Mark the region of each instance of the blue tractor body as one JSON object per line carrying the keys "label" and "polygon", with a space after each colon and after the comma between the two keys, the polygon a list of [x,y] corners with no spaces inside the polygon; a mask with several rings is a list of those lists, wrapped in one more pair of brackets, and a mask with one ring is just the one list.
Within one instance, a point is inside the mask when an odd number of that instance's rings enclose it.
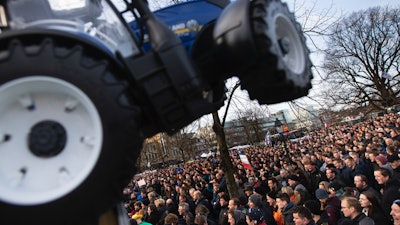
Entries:
{"label": "blue tractor body", "polygon": [[[223,1],[219,2],[214,2],[206,0],[196,0],[181,3],[163,8],[160,9],[153,12],[156,17],[170,28],[180,39],[183,45],[188,51],[190,54],[193,43],[199,33],[204,26],[206,26],[217,19],[228,2]],[[141,36],[140,27],[137,21],[132,21],[130,25],[136,35],[139,37]],[[151,50],[150,44],[146,30],[144,33],[143,48],[146,52]]]}

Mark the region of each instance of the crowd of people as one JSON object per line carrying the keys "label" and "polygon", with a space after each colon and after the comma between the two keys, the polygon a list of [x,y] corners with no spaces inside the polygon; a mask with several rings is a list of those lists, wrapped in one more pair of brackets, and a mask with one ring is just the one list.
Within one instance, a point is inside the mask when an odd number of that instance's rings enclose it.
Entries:
{"label": "crowd of people", "polygon": [[124,190],[126,212],[132,224],[149,225],[162,225],[166,224],[177,225],[287,225],[294,224],[298,225],[315,224],[342,225],[352,224],[377,225],[400,224],[400,160],[399,156],[400,140],[400,118],[398,114],[389,113],[375,118],[368,119],[360,123],[337,125],[310,131],[306,138],[290,141],[277,142],[267,146],[251,146],[244,150],[253,168],[249,169],[244,168],[237,152],[231,150],[231,160],[235,168],[234,177],[239,192],[239,196],[231,198],[227,190],[226,174],[218,157],[205,158],[145,173],[134,177],[131,182]]}

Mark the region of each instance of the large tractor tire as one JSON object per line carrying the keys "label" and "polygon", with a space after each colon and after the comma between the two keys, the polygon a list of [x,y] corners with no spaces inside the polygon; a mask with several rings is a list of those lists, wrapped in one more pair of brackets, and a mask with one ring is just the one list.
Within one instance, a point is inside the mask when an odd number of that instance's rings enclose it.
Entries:
{"label": "large tractor tire", "polygon": [[0,224],[8,225],[41,224],[63,225],[70,224],[97,224],[98,217],[108,209],[121,200],[122,190],[135,172],[134,160],[141,148],[143,139],[139,131],[140,110],[132,104],[126,83],[122,78],[123,71],[114,63],[106,57],[88,50],[83,46],[51,38],[39,38],[25,39],[16,39],[2,40],[0,47],[0,215]]}
{"label": "large tractor tire", "polygon": [[[250,3],[250,17],[251,29],[253,33],[254,43],[258,53],[257,59],[251,67],[245,73],[240,75],[242,88],[247,90],[251,99],[256,99],[262,104],[272,104],[292,100],[307,95],[311,85],[312,74],[311,70],[312,64],[309,58],[309,51],[306,45],[306,41],[301,29],[301,25],[297,23],[293,14],[289,12],[287,5],[279,0],[255,0]],[[267,71],[262,74],[258,71]]]}

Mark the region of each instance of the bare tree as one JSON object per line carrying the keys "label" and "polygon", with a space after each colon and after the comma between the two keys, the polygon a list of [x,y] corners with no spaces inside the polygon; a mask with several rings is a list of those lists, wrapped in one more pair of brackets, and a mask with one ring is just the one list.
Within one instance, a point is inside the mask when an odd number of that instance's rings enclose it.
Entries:
{"label": "bare tree", "polygon": [[213,129],[216,135],[217,142],[220,153],[221,162],[220,164],[222,168],[225,173],[226,180],[228,192],[231,198],[235,197],[239,197],[239,192],[233,175],[234,173],[234,168],[232,164],[226,139],[224,128],[225,122],[230,104],[231,104],[232,98],[235,92],[240,86],[240,82],[238,80],[231,89],[229,95],[227,105],[223,117],[222,122],[219,117],[218,112],[212,112],[213,122]]}
{"label": "bare tree", "polygon": [[400,103],[399,95],[400,87],[399,83],[400,57],[400,8],[378,7],[374,7],[365,11],[361,11],[353,13],[349,16],[344,18],[332,28],[332,34],[329,39],[328,49],[325,53],[324,67],[327,71],[326,80],[330,82],[331,88],[327,95],[334,104],[341,104],[359,106],[371,105],[378,109],[380,109]]}
{"label": "bare tree", "polygon": [[181,155],[183,161],[186,161],[192,157],[194,157],[196,153],[194,151],[195,149],[193,148],[195,141],[194,137],[192,132],[190,132],[188,127],[185,127],[175,134],[171,136],[167,136],[166,139],[166,146],[169,146],[167,147],[173,149],[177,149],[180,151]]}

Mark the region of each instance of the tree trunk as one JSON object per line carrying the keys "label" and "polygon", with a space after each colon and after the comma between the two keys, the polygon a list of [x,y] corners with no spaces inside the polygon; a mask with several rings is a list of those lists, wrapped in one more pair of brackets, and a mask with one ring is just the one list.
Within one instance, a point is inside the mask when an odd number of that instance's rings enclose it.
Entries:
{"label": "tree trunk", "polygon": [[225,177],[228,191],[230,198],[239,197],[238,187],[237,186],[233,175],[235,171],[230,158],[227,144],[225,136],[224,128],[222,125],[217,112],[213,112],[215,113],[212,113],[213,119],[213,129],[216,135],[217,142],[218,144],[218,148],[220,152],[220,157],[221,161],[220,164],[225,174]]}

